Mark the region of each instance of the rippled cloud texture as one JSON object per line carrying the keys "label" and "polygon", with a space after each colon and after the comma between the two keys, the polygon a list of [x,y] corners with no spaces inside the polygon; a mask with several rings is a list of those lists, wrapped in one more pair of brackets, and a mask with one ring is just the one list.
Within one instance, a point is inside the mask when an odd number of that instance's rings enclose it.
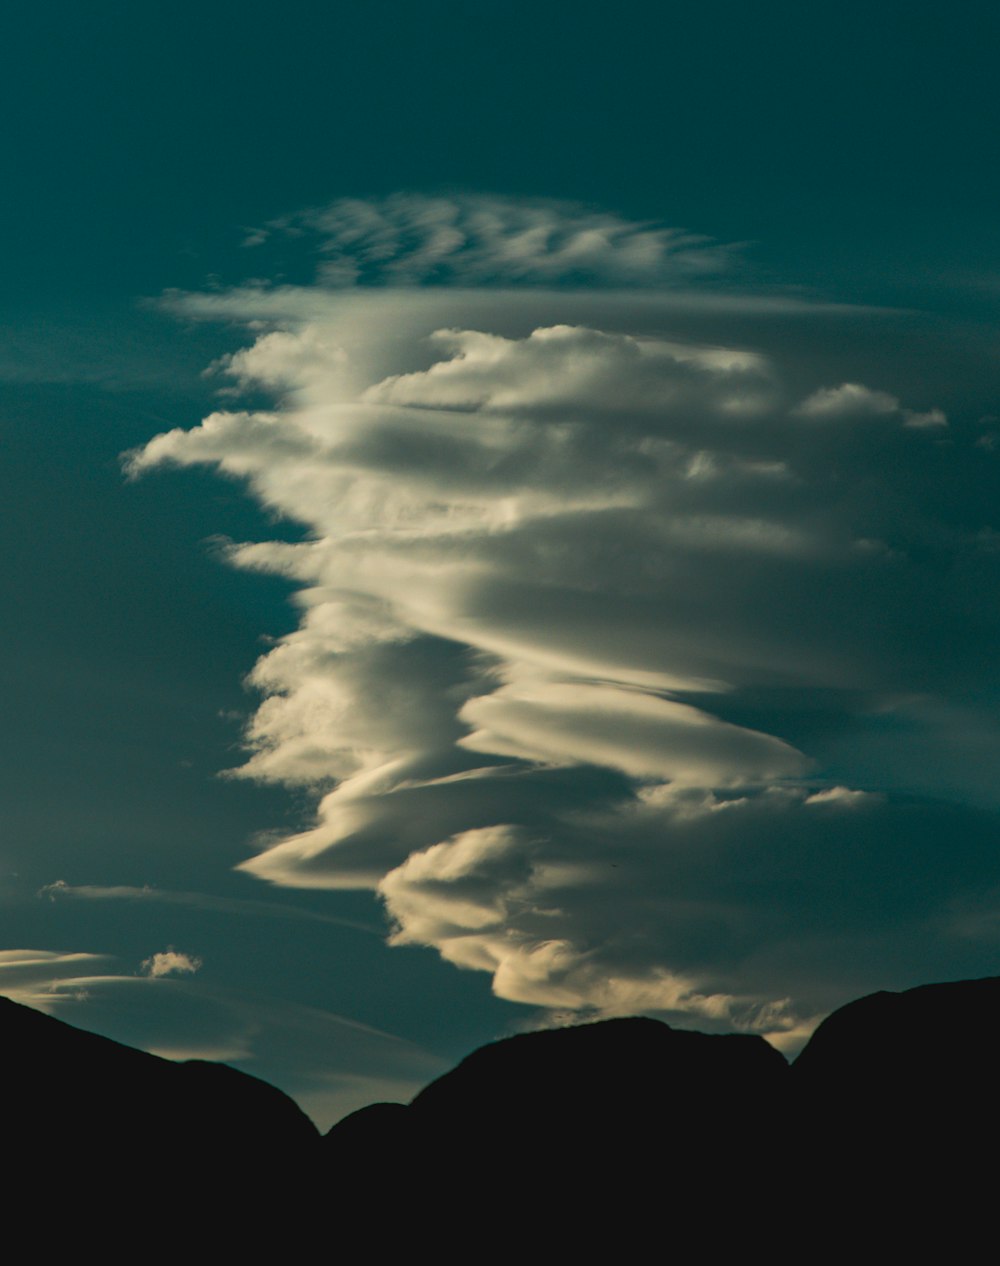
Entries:
{"label": "rippled cloud texture", "polygon": [[244,483],[261,505],[305,528],[302,541],[231,544],[232,565],[290,576],[300,587],[301,623],[260,659],[249,679],[262,696],[238,776],[314,789],[318,812],[310,830],[270,841],[243,868],[276,886],[373,889],[385,904],[394,943],[432,946],[453,964],[490,973],[499,996],[556,1010],[651,1011],[793,1037],[833,1001],[872,985],[966,970],[969,943],[996,935],[989,892],[996,886],[996,635],[1000,620],[1000,537],[994,528],[998,459],[986,418],[954,418],[951,400],[930,396],[922,346],[900,316],[720,289],[735,254],[697,237],[553,204],[397,197],[380,203],[346,202],[269,226],[251,245],[289,237],[319,252],[317,281],[172,297],[185,316],[243,322],[253,342],[216,365],[227,406],[192,429],[163,433],[130,457],[130,470],[205,464]]}

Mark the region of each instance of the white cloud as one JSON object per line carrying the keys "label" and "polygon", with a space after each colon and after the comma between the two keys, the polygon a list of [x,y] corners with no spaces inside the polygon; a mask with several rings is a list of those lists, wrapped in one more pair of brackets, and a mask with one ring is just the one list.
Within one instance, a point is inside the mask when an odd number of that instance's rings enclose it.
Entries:
{"label": "white cloud", "polygon": [[46,1010],[52,992],[66,982],[71,983],[92,976],[98,969],[109,961],[110,956],[101,954],[24,949],[0,950],[0,995]]}
{"label": "white cloud", "polygon": [[[302,541],[233,545],[233,565],[282,573],[300,585],[301,623],[255,666],[250,682],[262,695],[239,776],[314,788],[316,823],[292,836],[268,839],[243,869],[274,884],[378,890],[395,924],[397,941],[433,945],[452,962],[490,972],[501,996],[552,1008],[654,1009],[793,1034],[881,954],[907,963],[938,934],[906,855],[932,857],[943,895],[976,880],[982,823],[935,808],[918,828],[893,793],[946,791],[944,759],[962,708],[937,707],[917,775],[889,759],[907,714],[887,699],[997,697],[998,556],[984,531],[996,501],[968,502],[969,461],[990,461],[983,449],[940,446],[943,409],[911,410],[896,392],[845,378],[822,323],[850,316],[778,301],[590,292],[467,288],[484,277],[541,282],[564,276],[573,253],[604,281],[629,279],[647,250],[674,269],[675,252],[645,229],[555,229],[534,205],[495,221],[468,206],[406,200],[304,217],[334,266],[326,281],[452,279],[464,288],[257,289],[179,300],[190,314],[242,319],[255,328],[253,345],[218,366],[227,382],[275,395],[272,409],[219,411],[191,430],[160,435],[132,458],[132,470],[205,463],[244,481],[258,501],[305,528]],[[924,831],[967,832],[962,858],[944,860]]]}
{"label": "white cloud", "polygon": [[824,387],[817,390],[799,405],[796,411],[802,416],[816,418],[831,418],[857,416],[875,416],[899,413],[899,401],[887,392],[871,389],[859,383],[845,383],[835,388]]}
{"label": "white cloud", "polygon": [[[491,972],[496,993],[507,999],[556,1009],[587,1007],[608,1015],[655,1009],[672,1018],[696,1017],[700,1027],[746,1027],[779,1036],[793,1034],[832,1005],[877,983],[887,961],[947,956],[950,934],[934,913],[944,891],[953,891],[986,868],[993,826],[954,808],[892,802],[879,796],[814,798],[807,789],[777,788],[726,797],[666,787],[634,802],[564,814],[559,821],[467,831],[407,857],[379,885],[401,944],[432,944],[455,965]],[[940,857],[941,841],[963,832],[966,856]],[[907,888],[906,867],[925,867],[935,878]]]}
{"label": "white cloud", "polygon": [[715,787],[765,781],[806,772],[807,762],[794,749],[772,737],[719,721],[701,710],[639,691],[604,685],[545,680],[516,680],[488,694],[467,701],[458,716],[474,729],[458,742],[471,750],[529,760],[592,764],[620,770],[631,777]]}
{"label": "white cloud", "polygon": [[154,954],[141,962],[142,973],[156,980],[167,976],[195,974],[202,967],[201,959],[171,949]]}
{"label": "white cloud", "polygon": [[591,420],[605,412],[624,425],[634,425],[638,414],[643,435],[658,434],[660,429],[683,421],[684,410],[696,410],[700,418],[707,413],[745,415],[761,411],[774,395],[767,362],[760,354],[733,348],[691,346],[664,339],[607,333],[577,326],[538,327],[525,339],[509,339],[475,330],[441,330],[432,335],[431,344],[447,355],[424,371],[389,377],[368,389],[364,398],[373,402],[427,407],[481,409],[489,413],[543,413],[553,417],[571,417],[582,409]]}
{"label": "white cloud", "polygon": [[922,412],[902,407],[898,399],[885,391],[873,390],[859,383],[844,383],[836,388],[820,388],[799,404],[794,412],[803,417],[821,419],[845,419],[871,417],[899,417],[904,426],[915,428],[942,428],[948,425],[947,415],[937,407]]}
{"label": "white cloud", "polygon": [[820,790],[808,796],[804,802],[806,805],[829,806],[840,808],[854,808],[874,802],[878,802],[879,797],[871,793],[839,786],[836,786]]}

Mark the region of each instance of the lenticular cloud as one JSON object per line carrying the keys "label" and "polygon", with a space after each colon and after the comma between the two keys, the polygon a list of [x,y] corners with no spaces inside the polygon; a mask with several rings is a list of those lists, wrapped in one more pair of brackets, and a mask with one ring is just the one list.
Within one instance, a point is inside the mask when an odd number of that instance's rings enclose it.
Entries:
{"label": "lenticular cloud", "polygon": [[[270,394],[270,408],[224,408],[190,430],[163,433],[130,458],[132,471],[205,463],[242,482],[263,505],[305,527],[302,541],[233,544],[232,565],[290,576],[300,585],[301,623],[260,660],[249,677],[262,699],[248,731],[243,777],[314,788],[318,809],[311,829],[272,842],[243,868],[276,885],[377,890],[398,943],[431,945],[455,965],[490,972],[500,996],[553,1008],[673,1012],[785,1034],[892,962],[925,972],[928,947],[951,964],[966,943],[953,915],[991,866],[989,790],[967,771],[955,773],[963,796],[914,802],[913,791],[942,792],[956,730],[980,724],[969,689],[993,690],[1000,550],[954,493],[991,451],[953,438],[942,404],[828,376],[825,347],[852,314],[820,319],[792,301],[716,297],[709,317],[698,294],[647,288],[722,268],[725,255],[700,239],[545,204],[400,199],[308,213],[322,261],[317,283],[173,299],[192,316],[241,318],[253,332],[246,348],[215,366],[232,393]],[[591,280],[590,290],[529,289],[567,278]],[[774,320],[804,322],[791,351]],[[337,289],[378,270],[378,285]]]}

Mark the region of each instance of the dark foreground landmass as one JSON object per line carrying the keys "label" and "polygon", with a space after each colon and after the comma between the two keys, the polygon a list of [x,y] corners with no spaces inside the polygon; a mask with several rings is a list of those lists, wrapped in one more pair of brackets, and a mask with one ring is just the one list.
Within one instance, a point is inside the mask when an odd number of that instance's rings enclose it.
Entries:
{"label": "dark foreground landmass", "polygon": [[996,1210],[997,1095],[1000,977],[870,995],[830,1015],[792,1065],[759,1037],[686,1032],[640,1017],[517,1036],[480,1049],[405,1105],[379,1103],[349,1116],[322,1139],[290,1098],[255,1078],[204,1061],[170,1062],[82,1031],[6,999],[0,999],[4,1147],[8,1224],[29,1237],[23,1256],[97,1247],[107,1261],[150,1261],[182,1251],[192,1260],[300,1261],[360,1253],[379,1261],[403,1251],[445,1262],[542,1261],[567,1257],[630,1259],[652,1252],[729,1261],[733,1255],[864,1261],[911,1256],[965,1260],[992,1252]]}

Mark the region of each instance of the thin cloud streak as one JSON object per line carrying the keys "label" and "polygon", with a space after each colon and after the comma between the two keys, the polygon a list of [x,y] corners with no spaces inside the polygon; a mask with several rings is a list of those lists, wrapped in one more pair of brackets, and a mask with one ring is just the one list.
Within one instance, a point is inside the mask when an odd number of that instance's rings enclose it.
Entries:
{"label": "thin cloud streak", "polygon": [[222,914],[315,922],[345,927],[371,935],[382,935],[382,931],[376,926],[291,905],[244,899],[213,896],[205,893],[165,890],[152,887],[83,885],[70,885],[61,879],[41,888],[37,896],[53,900],[152,902],[159,904],[180,906],[203,911]]}

